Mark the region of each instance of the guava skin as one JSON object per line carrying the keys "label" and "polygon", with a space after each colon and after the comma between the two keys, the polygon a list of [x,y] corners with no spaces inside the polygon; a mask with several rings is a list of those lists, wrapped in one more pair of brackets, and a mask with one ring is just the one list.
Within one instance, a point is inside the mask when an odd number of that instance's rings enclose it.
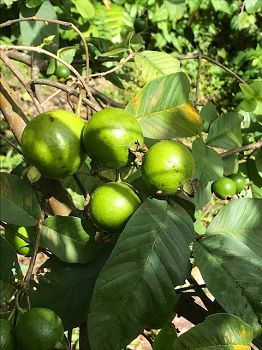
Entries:
{"label": "guava skin", "polygon": [[21,235],[30,240],[33,239],[34,231],[35,230],[31,228],[21,227],[17,227],[12,225],[8,225],[5,230],[5,237],[10,244],[11,244],[18,254],[26,256],[28,256],[32,255],[33,251],[33,247],[24,240],[21,238],[16,234],[17,232]]}
{"label": "guava skin", "polygon": [[141,127],[135,117],[126,111],[118,108],[108,108],[94,114],[85,126],[83,133],[83,140],[84,146],[89,157],[100,165],[112,169],[118,169],[128,164],[132,161],[132,157],[130,153],[130,148],[133,150],[137,143],[139,145],[143,145],[144,141]]}
{"label": "guava skin", "polygon": [[60,318],[55,312],[50,309],[44,308],[31,308],[30,310],[22,314],[17,323],[15,331],[16,335],[16,339],[20,350],[53,350],[57,343],[63,341],[64,333],[64,328],[62,322]]}
{"label": "guava skin", "polygon": [[15,339],[14,332],[13,328],[11,324],[8,320],[4,319],[0,319],[0,349],[3,350],[15,350]]}
{"label": "guava skin", "polygon": [[222,177],[214,182],[212,186],[213,190],[215,194],[218,198],[223,199],[229,198],[236,194],[236,187],[235,182],[231,179],[227,177]]}
{"label": "guava skin", "polygon": [[56,69],[55,71],[55,75],[59,78],[62,79],[60,78],[67,79],[69,77],[70,73],[70,72],[69,68],[64,65],[59,64]]}
{"label": "guava skin", "polygon": [[131,185],[124,183],[114,182],[110,182],[98,187],[93,193],[90,200],[89,207],[89,212],[95,224],[99,227],[105,230],[118,232],[122,230],[128,220],[141,203],[141,201]]}
{"label": "guava skin", "polygon": [[163,140],[152,146],[146,154],[141,169],[143,181],[148,185],[154,195],[158,195],[169,196],[175,194],[185,181],[193,176],[195,169],[194,159],[188,148],[179,142],[171,140]]}
{"label": "guava skin", "polygon": [[28,123],[23,132],[22,136],[21,145],[25,159],[37,168],[43,176],[53,179],[63,178],[73,174],[77,171],[85,157],[85,153],[82,144],[81,138],[85,122],[73,113],[62,110],[53,110],[41,114],[37,116]]}
{"label": "guava skin", "polygon": [[236,186],[236,192],[238,193],[242,191],[245,187],[246,185],[246,181],[245,177],[240,174],[236,173],[238,174],[232,174],[228,176],[231,180],[233,180]]}

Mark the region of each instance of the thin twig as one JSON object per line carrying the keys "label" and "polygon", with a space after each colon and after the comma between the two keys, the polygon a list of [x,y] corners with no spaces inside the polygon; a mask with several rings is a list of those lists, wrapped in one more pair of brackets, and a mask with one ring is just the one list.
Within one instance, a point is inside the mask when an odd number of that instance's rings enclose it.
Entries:
{"label": "thin twig", "polygon": [[44,212],[45,211],[41,210],[41,216],[38,222],[36,230],[36,235],[34,244],[34,248],[32,256],[30,260],[29,266],[24,279],[24,283],[23,287],[24,291],[27,291],[32,275],[34,267],[36,260],[36,258],[38,251],[40,241],[41,229],[43,224],[44,218]]}
{"label": "thin twig", "polygon": [[144,331],[142,334],[142,336],[151,344],[149,345],[153,345],[153,341],[152,340]]}
{"label": "thin twig", "polygon": [[[79,94],[77,90],[73,87],[54,81],[52,81],[48,79],[38,79],[33,82],[33,84],[37,84],[51,86],[55,88],[59,89],[69,94],[74,96],[79,97]],[[99,106],[88,99],[84,97],[83,98],[83,102],[87,105],[91,107],[94,111],[98,111],[101,110],[100,106]]]}
{"label": "thin twig", "polygon": [[1,52],[0,58],[5,64],[12,72],[22,84],[30,96],[38,112],[38,113],[42,113],[42,109],[40,104],[36,97],[35,96],[29,84],[27,83],[22,74],[19,70],[13,63],[5,53]]}
{"label": "thin twig", "polygon": [[0,28],[6,27],[19,22],[26,21],[41,21],[45,23],[52,23],[57,24],[74,29],[77,32],[81,39],[83,43],[84,48],[86,55],[86,63],[85,61],[86,67],[86,77],[87,85],[89,82],[89,52],[87,44],[85,39],[81,32],[73,23],[59,20],[55,19],[50,19],[33,16],[32,17],[22,18],[17,19],[9,20],[1,24],[0,23]]}
{"label": "thin twig", "polygon": [[15,49],[19,51],[27,51],[36,52],[42,54],[44,54],[53,58],[64,65],[71,71],[72,71],[79,80],[89,96],[92,97],[89,87],[86,83],[85,81],[75,68],[62,59],[56,55],[42,48],[23,45],[2,45],[1,44],[0,49],[5,50],[13,50]]}
{"label": "thin twig", "polygon": [[12,147],[20,154],[23,155],[21,149],[19,149],[16,145],[0,134],[0,138],[4,141],[6,142]]}
{"label": "thin twig", "polygon": [[200,84],[201,68],[201,58],[199,55],[198,60],[198,66],[196,79],[196,83],[195,100],[195,104],[196,108],[198,105],[198,101],[200,88]]}
{"label": "thin twig", "polygon": [[[105,103],[105,104],[119,108],[123,108],[125,107],[121,104],[115,101],[109,97],[105,95],[101,92],[92,87],[89,87],[90,90],[93,96]],[[18,61],[28,65],[30,66],[31,62],[31,56],[27,55],[27,54],[12,50],[13,51],[8,51],[7,53],[10,58]],[[48,65],[44,63],[40,63],[40,68],[43,68]]]}
{"label": "thin twig", "polygon": [[81,192],[84,197],[85,199],[87,195],[87,192],[80,179],[79,180],[79,176],[77,174],[73,174],[73,177],[79,188]]}
{"label": "thin twig", "polygon": [[258,149],[262,147],[262,140],[258,141],[257,142],[242,146],[243,147],[238,147],[228,151],[222,153],[219,155],[223,158],[228,157],[234,154],[239,153],[250,150],[254,150]]}
{"label": "thin twig", "polygon": [[[62,90],[56,90],[56,91],[45,99],[41,104],[42,107],[44,105],[51,100],[60,93],[61,93]],[[33,84],[36,85],[38,84]]]}
{"label": "thin twig", "polygon": [[244,84],[247,84],[243,79],[231,70],[216,60],[208,56],[200,54],[197,54],[193,55],[188,55],[175,57],[179,60],[185,60],[196,59],[198,60],[199,58],[205,60],[206,60],[216,65],[221,68],[225,71],[231,76],[238,80],[239,81]]}
{"label": "thin twig", "polygon": [[107,71],[99,73],[91,74],[90,77],[102,77],[114,72],[118,70],[127,62],[132,59],[135,55],[134,51],[133,53],[132,51],[127,57],[120,60],[119,64],[111,69],[107,70]]}

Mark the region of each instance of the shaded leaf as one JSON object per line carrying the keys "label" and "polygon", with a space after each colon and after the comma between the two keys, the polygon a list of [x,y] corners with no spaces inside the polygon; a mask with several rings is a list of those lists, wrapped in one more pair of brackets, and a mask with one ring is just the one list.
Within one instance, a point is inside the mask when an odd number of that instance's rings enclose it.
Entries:
{"label": "shaded leaf", "polygon": [[251,327],[240,319],[232,315],[220,313],[222,314],[215,314],[210,316],[203,322],[190,329],[179,337],[173,344],[173,350],[196,350],[198,349],[205,350],[213,349],[211,350],[247,350],[251,349],[249,344],[250,344],[253,338],[253,332]]}
{"label": "shaded leaf", "polygon": [[177,335],[175,327],[173,324],[172,324],[164,326],[157,335],[152,346],[153,350],[172,350],[172,345],[177,338]]}
{"label": "shaded leaf", "polygon": [[235,173],[237,173],[238,169],[238,158],[237,154],[234,154],[234,155],[227,157],[222,158],[223,161],[224,173],[225,176]]}
{"label": "shaded leaf", "polygon": [[153,51],[149,51],[145,50],[145,51],[136,54],[135,59],[135,63],[138,69],[141,71],[142,77],[146,82],[148,82],[156,78],[156,77],[171,74],[180,71],[180,62],[175,58],[169,54],[163,52]]}
{"label": "shaded leaf", "polygon": [[99,253],[103,246],[103,242],[96,241],[96,229],[86,222],[83,222],[80,218],[71,216],[67,217],[63,216],[49,216],[44,222],[41,231],[41,245],[46,247],[62,261],[70,263],[86,263],[95,259]]}
{"label": "shaded leaf", "polygon": [[157,78],[145,85],[145,86],[129,103],[125,109],[137,118],[142,128],[144,136],[153,139],[160,139],[190,136],[200,133],[201,129],[201,118],[197,111],[187,102],[189,99],[189,81],[187,75],[181,72],[176,73]]}
{"label": "shaded leaf", "polygon": [[41,266],[38,276],[38,283],[32,283],[30,293],[30,299],[33,307],[46,307],[55,311],[61,318],[66,330],[71,329],[78,326],[85,321],[93,291],[95,281],[109,254],[109,251],[101,253],[98,258],[89,264],[72,264],[64,263],[54,257],[50,258]]}
{"label": "shaded leaf", "polygon": [[200,180],[195,194],[193,200],[192,200],[195,205],[196,210],[201,209],[210,201],[211,195],[212,194],[211,190],[212,182],[205,182]]}
{"label": "shaded leaf", "polygon": [[15,284],[18,279],[21,279],[22,275],[18,261],[16,252],[14,249],[4,237],[0,236],[0,304],[5,302],[9,300],[12,296],[16,289],[16,285]]}
{"label": "shaded leaf", "polygon": [[243,198],[231,202],[216,216],[207,229],[205,237],[198,243],[194,245],[194,255],[196,263],[199,268],[210,291],[225,310],[227,312],[236,315],[252,326],[255,331],[259,331],[262,327],[257,323],[262,321],[262,296],[261,292],[262,288],[262,219],[261,215],[262,209],[262,201],[258,199]]}
{"label": "shaded leaf", "polygon": [[206,145],[202,139],[198,138],[199,139],[195,139],[192,145],[192,154],[194,158],[195,164],[195,171],[194,178],[200,179],[204,182],[214,181],[222,177],[223,177],[223,162],[221,156],[214,150]]}
{"label": "shaded leaf", "polygon": [[5,173],[0,173],[0,219],[6,223],[13,224],[19,226],[35,226],[40,218],[41,210],[39,203],[32,189],[29,184],[22,180],[18,176]]}
{"label": "shaded leaf", "polygon": [[230,113],[224,114],[214,120],[210,126],[209,132],[207,140],[207,144],[229,150],[237,146],[241,146],[242,144],[241,123],[243,119],[243,116],[237,113],[232,112]]}
{"label": "shaded leaf", "polygon": [[206,133],[207,132],[211,124],[218,116],[215,105],[212,103],[208,103],[207,105],[203,106],[200,112],[200,115],[202,119],[203,125],[203,129]]}
{"label": "shaded leaf", "polygon": [[119,238],[111,255],[97,280],[88,318],[89,335],[92,350],[105,350],[109,349],[120,350],[138,335],[145,327],[158,328],[164,325],[169,319],[178,296],[175,291],[174,287],[184,282],[190,272],[190,252],[189,245],[193,240],[193,225],[192,221],[185,211],[177,205],[170,207],[165,200],[147,199],[139,208],[131,218]]}

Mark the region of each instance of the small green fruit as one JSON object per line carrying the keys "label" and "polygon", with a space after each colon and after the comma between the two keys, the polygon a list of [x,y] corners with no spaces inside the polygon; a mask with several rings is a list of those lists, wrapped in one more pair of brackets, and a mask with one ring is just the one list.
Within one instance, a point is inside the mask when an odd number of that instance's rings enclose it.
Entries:
{"label": "small green fruit", "polygon": [[125,183],[113,182],[109,182],[97,188],[91,196],[89,207],[89,211],[92,218],[95,224],[105,230],[118,232],[123,228],[128,220],[134,212],[140,205],[141,201],[131,185]]}
{"label": "small green fruit", "polygon": [[18,254],[28,256],[32,255],[33,251],[33,249],[28,242],[27,242],[21,238],[17,235],[17,232],[22,236],[31,241],[33,239],[35,232],[35,228],[31,228],[12,226],[14,225],[8,225],[5,230],[5,237],[8,241],[11,244]]}
{"label": "small green fruit", "polygon": [[194,160],[192,155],[188,148],[179,142],[171,140],[163,140],[152,146],[146,154],[142,166],[142,177],[145,183],[150,187],[154,194],[159,195],[172,195],[176,193],[179,188],[183,185],[183,183],[193,175],[195,168]]}
{"label": "small green fruit", "polygon": [[214,182],[213,185],[213,190],[215,194],[218,198],[223,199],[229,198],[236,194],[236,187],[235,182],[231,179],[227,177],[222,177]]}
{"label": "small green fruit", "polygon": [[90,158],[102,166],[113,169],[118,169],[129,164],[135,158],[131,151],[137,146],[142,145],[144,141],[142,133],[141,127],[135,117],[126,111],[118,108],[109,108],[98,112],[93,115],[86,125],[83,132],[83,141],[86,151]]}
{"label": "small green fruit", "polygon": [[64,78],[62,79],[67,79],[69,77],[70,73],[70,71],[68,67],[64,65],[60,64],[58,64],[55,71],[55,74],[59,79]]}
{"label": "small green fruit", "polygon": [[241,192],[244,188],[246,184],[246,179],[241,174],[237,173],[236,174],[232,174],[228,176],[229,178],[233,180],[236,186],[236,192]]}

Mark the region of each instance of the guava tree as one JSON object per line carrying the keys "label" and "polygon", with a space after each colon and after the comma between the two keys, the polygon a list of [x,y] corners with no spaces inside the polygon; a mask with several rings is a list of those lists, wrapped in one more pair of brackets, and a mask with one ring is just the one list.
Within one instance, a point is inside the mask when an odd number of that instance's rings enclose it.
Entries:
{"label": "guava tree", "polygon": [[[1,64],[19,83],[26,93],[32,114],[25,111],[5,75],[1,76],[1,111],[14,137],[13,142],[3,138],[24,158],[10,173],[1,171],[1,216],[0,257],[1,346],[6,350],[32,350],[36,345],[43,350],[72,348],[72,330],[79,327],[79,350],[124,350],[138,335],[143,335],[154,350],[260,348],[262,344],[262,181],[261,101],[262,81],[247,82],[215,59],[198,54],[188,59],[196,59],[197,68],[193,81],[179,64],[185,58],[154,50],[145,50],[139,21],[122,42],[114,44],[103,38],[87,39],[74,23],[57,19],[55,5],[48,1],[27,1],[28,6],[36,10],[2,23],[1,28],[17,25],[30,42],[26,44],[7,42],[1,45]],[[209,102],[199,106],[203,66],[207,60],[239,83],[242,99],[238,107],[228,112]],[[106,78],[122,89],[134,72],[139,72],[140,84],[125,106],[96,88],[97,79]],[[67,94],[69,108],[59,105],[51,109],[47,103],[61,91]],[[191,329],[180,335],[173,320],[176,316],[183,317],[194,325]],[[79,37],[79,47],[57,46],[59,40],[73,34]],[[17,254],[31,256],[27,271],[22,271]],[[44,100],[44,87],[52,87],[56,91]],[[39,252],[44,256],[44,262],[37,270],[35,266]],[[196,279],[195,270],[200,270],[203,280]],[[78,11],[82,11],[81,2],[75,1]]]}

